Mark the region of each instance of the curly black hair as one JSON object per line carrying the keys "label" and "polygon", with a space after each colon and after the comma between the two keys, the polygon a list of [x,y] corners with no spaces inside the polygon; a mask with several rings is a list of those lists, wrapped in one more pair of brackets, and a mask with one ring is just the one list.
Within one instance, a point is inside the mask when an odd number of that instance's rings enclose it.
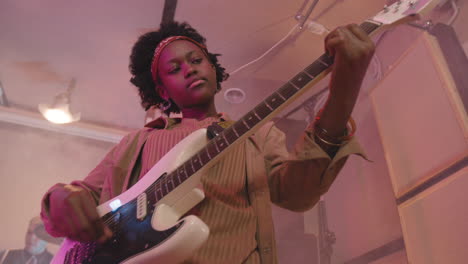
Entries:
{"label": "curly black hair", "polygon": [[[146,33],[139,38],[133,47],[130,57],[129,69],[132,75],[130,82],[138,88],[142,107],[147,110],[154,105],[158,106],[165,101],[160,97],[155,88],[155,84],[152,78],[151,71],[151,64],[156,46],[163,40],[172,36],[186,36],[206,46],[206,39],[187,23],[171,22],[161,24],[159,30]],[[208,55],[210,62],[216,67],[216,75],[218,90],[222,89],[220,83],[228,79],[229,74],[225,72],[225,68],[221,67],[217,58],[221,54],[213,54],[205,50]],[[171,107],[165,111],[166,114],[175,113],[179,113],[180,109],[171,99]]]}

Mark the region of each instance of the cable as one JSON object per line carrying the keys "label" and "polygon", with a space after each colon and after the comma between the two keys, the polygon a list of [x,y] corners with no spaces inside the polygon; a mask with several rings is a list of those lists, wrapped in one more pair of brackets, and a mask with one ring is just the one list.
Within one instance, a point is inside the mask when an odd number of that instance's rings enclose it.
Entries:
{"label": "cable", "polygon": [[[307,5],[310,0],[305,0],[304,2],[296,14],[295,19],[299,20],[299,24],[297,24],[287,33],[285,37],[284,37],[269,49],[259,57],[229,73],[231,76],[243,69],[260,60],[264,57],[279,45],[287,39],[298,26],[302,30],[310,15],[315,8],[315,7],[319,0],[315,0],[309,8],[305,16],[302,16],[302,12]],[[322,25],[311,21],[307,23],[307,27],[315,34],[323,34],[323,32],[330,32]],[[314,27],[315,29],[316,32],[314,32]]]}
{"label": "cable", "polygon": [[314,1],[309,8],[306,14],[302,19],[301,17],[300,29],[302,29],[304,25],[304,24],[308,19],[310,15],[315,8],[316,4],[317,6],[318,0],[314,0]]}
{"label": "cable", "polygon": [[287,39],[298,26],[300,24],[296,24],[295,26],[291,28],[291,30],[287,33],[285,37],[284,37],[280,40],[274,45],[259,57],[248,63],[244,65],[229,73],[231,76],[243,69],[260,60],[264,57],[279,45]]}
{"label": "cable", "polygon": [[457,17],[459,13],[459,7],[456,5],[455,0],[451,0],[451,4],[454,11],[454,12],[449,21],[448,20],[448,25],[452,25],[455,20]]}

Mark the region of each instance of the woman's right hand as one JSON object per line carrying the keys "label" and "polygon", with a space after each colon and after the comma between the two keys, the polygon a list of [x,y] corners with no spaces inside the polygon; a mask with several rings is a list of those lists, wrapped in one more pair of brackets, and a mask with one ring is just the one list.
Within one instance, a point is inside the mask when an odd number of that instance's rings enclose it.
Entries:
{"label": "woman's right hand", "polygon": [[49,208],[50,220],[55,229],[69,238],[76,241],[83,242],[97,241],[102,243],[109,239],[112,235],[111,230],[105,225],[99,216],[96,209],[96,204],[90,193],[80,187],[71,185],[66,185],[62,188],[58,188],[50,193],[49,200]]}

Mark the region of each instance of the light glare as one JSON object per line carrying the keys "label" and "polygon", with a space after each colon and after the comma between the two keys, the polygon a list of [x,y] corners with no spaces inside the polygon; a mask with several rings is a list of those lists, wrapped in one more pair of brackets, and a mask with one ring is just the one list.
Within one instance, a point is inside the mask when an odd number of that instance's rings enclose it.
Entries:
{"label": "light glare", "polygon": [[60,124],[68,123],[72,122],[72,118],[70,114],[68,113],[67,113],[61,109],[47,109],[44,115],[47,120],[53,123]]}

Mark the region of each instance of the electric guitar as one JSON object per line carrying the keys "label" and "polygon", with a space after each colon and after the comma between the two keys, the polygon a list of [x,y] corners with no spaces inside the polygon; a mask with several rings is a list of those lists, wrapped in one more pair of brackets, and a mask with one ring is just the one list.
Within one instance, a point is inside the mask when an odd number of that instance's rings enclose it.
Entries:
{"label": "electric guitar", "polygon": [[[209,228],[198,217],[191,215],[181,218],[187,212],[205,198],[200,181],[201,176],[234,146],[244,140],[290,103],[310,88],[328,73],[334,59],[324,54],[295,76],[231,126],[217,133],[211,140],[207,140],[207,129],[197,130],[180,142],[155,165],[145,176],[127,191],[97,207],[97,211],[104,222],[113,232],[113,238],[103,244],[77,242],[67,239],[53,259],[52,264],[68,264],[83,263],[90,264],[125,263],[139,264],[160,263],[179,263],[188,258],[202,245],[209,235]],[[367,34],[374,34],[389,27],[416,19],[436,6],[437,1],[427,0],[402,0],[387,7],[375,16],[359,25]]]}

